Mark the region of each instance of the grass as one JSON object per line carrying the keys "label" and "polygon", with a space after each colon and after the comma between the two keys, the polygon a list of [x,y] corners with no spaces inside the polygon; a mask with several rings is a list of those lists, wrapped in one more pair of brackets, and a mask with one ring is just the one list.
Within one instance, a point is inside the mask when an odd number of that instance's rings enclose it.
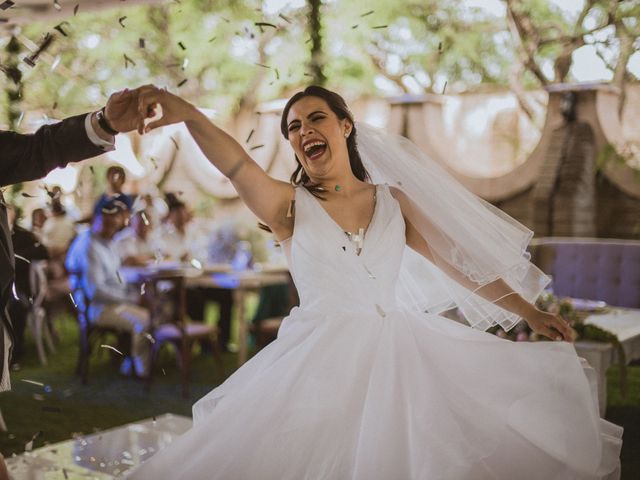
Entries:
{"label": "grass", "polygon": [[[173,353],[168,349],[164,349],[154,376],[154,382],[150,392],[145,391],[143,383],[134,379],[120,377],[112,360],[110,351],[102,350],[102,355],[93,354],[90,369],[90,385],[82,386],[74,373],[77,354],[77,331],[75,320],[69,317],[58,317],[56,321],[61,340],[58,351],[49,357],[49,364],[46,368],[39,365],[31,340],[27,334],[26,356],[21,370],[12,374],[12,391],[0,394],[0,408],[9,432],[0,432],[0,451],[6,456],[23,452],[26,444],[40,431],[33,448],[68,439],[79,433],[91,433],[169,412],[190,417],[192,404],[233,372],[236,367],[237,355],[230,353],[224,354],[225,376],[220,375],[210,355],[194,355],[189,399],[182,399],[179,374]],[[627,396],[623,398],[619,389],[617,367],[612,367],[608,373],[608,402],[607,419],[625,428],[622,456],[623,480],[640,479],[640,365],[629,367]],[[50,388],[44,388],[23,380],[39,381]],[[212,310],[209,320],[216,315]]]}

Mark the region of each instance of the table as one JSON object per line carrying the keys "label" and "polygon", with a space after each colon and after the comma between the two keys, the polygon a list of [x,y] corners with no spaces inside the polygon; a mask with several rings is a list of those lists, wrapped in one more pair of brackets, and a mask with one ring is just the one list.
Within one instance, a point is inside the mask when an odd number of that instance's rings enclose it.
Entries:
{"label": "table", "polygon": [[[262,287],[281,284],[290,282],[288,270],[285,266],[277,266],[261,265],[253,270],[233,271],[229,265],[203,265],[201,269],[190,265],[170,263],[172,264],[153,264],[142,267],[122,267],[120,271],[124,279],[129,283],[141,283],[165,278],[184,279],[178,282],[183,288],[196,287],[229,289],[233,291],[233,302],[238,310],[239,332],[238,366],[244,365],[248,358],[248,347],[247,342],[249,326],[244,306],[247,293],[257,291]],[[180,305],[180,311],[184,313],[184,305]],[[184,298],[183,293],[179,297]]]}
{"label": "table", "polygon": [[[640,358],[640,309],[613,308],[605,313],[597,313],[589,315],[585,318],[584,323],[594,325],[615,334],[618,338],[625,353],[627,363]],[[603,415],[606,408],[606,395],[607,389],[606,372],[610,365],[618,361],[616,350],[611,344],[591,341],[577,341],[574,345],[579,356],[585,358],[598,375],[598,393],[600,410]]]}

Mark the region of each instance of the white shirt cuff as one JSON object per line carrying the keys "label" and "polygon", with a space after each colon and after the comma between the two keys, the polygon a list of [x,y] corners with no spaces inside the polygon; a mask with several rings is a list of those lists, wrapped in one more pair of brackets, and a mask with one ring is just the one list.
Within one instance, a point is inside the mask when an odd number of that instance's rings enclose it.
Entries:
{"label": "white shirt cuff", "polygon": [[112,136],[110,141],[107,141],[99,137],[95,131],[93,126],[91,120],[92,113],[88,113],[85,118],[85,126],[86,132],[88,136],[92,143],[106,151],[111,151],[115,149],[115,137]]}

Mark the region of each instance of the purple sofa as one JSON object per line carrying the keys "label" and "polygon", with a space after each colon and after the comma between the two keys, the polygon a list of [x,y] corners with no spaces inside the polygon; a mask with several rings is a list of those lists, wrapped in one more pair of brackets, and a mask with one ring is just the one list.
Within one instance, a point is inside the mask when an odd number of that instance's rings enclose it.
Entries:
{"label": "purple sofa", "polygon": [[530,247],[532,261],[546,273],[553,277],[553,290],[556,295],[584,299],[605,301],[609,305],[632,308],[640,308],[640,241],[631,240],[563,237],[547,237],[532,240]]}

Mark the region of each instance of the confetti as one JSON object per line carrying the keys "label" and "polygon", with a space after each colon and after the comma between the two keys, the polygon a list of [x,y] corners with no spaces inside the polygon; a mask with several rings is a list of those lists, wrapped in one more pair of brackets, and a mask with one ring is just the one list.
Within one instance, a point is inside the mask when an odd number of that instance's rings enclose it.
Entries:
{"label": "confetti", "polygon": [[37,198],[36,196],[29,194],[25,192],[24,192],[20,194],[22,195],[21,196],[25,197],[26,198]]}
{"label": "confetti", "polygon": [[16,3],[11,0],[7,0],[0,4],[0,10],[6,10],[10,8],[15,5],[15,4]]}
{"label": "confetti", "polygon": [[276,67],[275,69],[276,79],[279,80],[280,78],[279,70]]}
{"label": "confetti", "polygon": [[145,47],[145,39],[143,38],[139,38],[139,43],[138,41],[139,47],[139,48],[144,49]]}
{"label": "confetti", "polygon": [[93,165],[92,165],[90,166],[89,167],[89,168],[92,174],[95,175],[95,171]]}
{"label": "confetti", "polygon": [[383,29],[388,28],[388,25],[381,25],[372,27],[374,29]]}
{"label": "confetti", "polygon": [[185,45],[184,45],[182,41],[178,41],[178,45],[184,52],[187,49]]}
{"label": "confetti", "polygon": [[118,21],[122,28],[125,28],[124,20],[128,17],[127,16],[123,16],[119,18]]}
{"label": "confetti", "polygon": [[157,161],[156,161],[155,157],[151,157],[149,158],[151,162],[154,167],[154,169],[158,169]]}
{"label": "confetti", "polygon": [[147,338],[148,339],[150,343],[155,344],[156,342],[156,341],[150,333],[145,333],[145,338]]}
{"label": "confetti", "polygon": [[63,26],[65,24],[69,25],[69,23],[65,21],[62,22],[58,24],[59,25],[54,26],[54,29],[61,33],[61,34],[66,37],[69,35],[64,31]]}
{"label": "confetti", "polygon": [[443,49],[443,45],[441,40],[438,45],[438,53],[442,53]]}
{"label": "confetti", "polygon": [[354,25],[353,24],[351,28],[354,29],[358,28],[359,25],[357,24]]}
{"label": "confetti", "polygon": [[245,141],[245,143],[249,143],[249,142],[251,138],[254,133],[254,131],[256,130],[252,129],[249,134]]}
{"label": "confetti", "polygon": [[114,351],[119,354],[119,355],[124,356],[122,352],[121,352],[117,349],[114,347],[110,345],[103,344],[99,346],[102,348],[106,348]]}
{"label": "confetti", "polygon": [[124,283],[123,281],[120,273],[119,270],[116,270],[116,274],[119,282],[122,284]]}
{"label": "confetti", "polygon": [[13,282],[12,287],[12,293],[14,297],[16,300],[20,301],[20,299],[17,293],[16,289],[15,282]]}
{"label": "confetti", "polygon": [[79,6],[81,5],[77,4],[76,4],[73,10],[73,14],[74,16],[77,15],[78,9],[79,11]]}
{"label": "confetti", "polygon": [[442,93],[444,96],[447,87],[447,83],[449,82],[445,81],[443,88]]}
{"label": "confetti", "polygon": [[136,65],[135,61],[130,58],[127,54],[123,54],[123,56],[125,63],[125,69],[128,68],[129,63],[130,63],[134,66]]}
{"label": "confetti", "polygon": [[145,295],[145,285],[147,284],[143,283],[141,286],[140,290],[140,294],[143,295]]}
{"label": "confetti", "polygon": [[255,63],[255,65],[259,66],[264,68],[271,69],[271,67],[267,65],[259,63]]}
{"label": "confetti", "polygon": [[166,373],[163,367],[162,369],[163,375],[166,376]]}
{"label": "confetti", "polygon": [[194,258],[192,258],[190,262],[191,265],[195,268],[200,270],[203,268],[202,263],[198,260]]}
{"label": "confetti", "polygon": [[176,150],[179,150],[180,149],[178,143],[174,137],[172,136],[170,136],[171,141],[172,141],[176,148]]}
{"label": "confetti", "polygon": [[14,257],[17,259],[21,260],[29,264],[31,263],[31,261],[24,257],[20,255],[14,253]]}
{"label": "confetti", "polygon": [[75,308],[77,309],[78,307],[76,303],[72,293],[69,293],[69,296]]}
{"label": "confetti", "polygon": [[189,64],[189,58],[185,58],[182,63],[181,68],[184,71],[187,67]]}
{"label": "confetti", "polygon": [[262,30],[263,32],[262,27],[270,27],[276,29],[277,29],[277,26],[271,23],[265,22],[255,22],[254,25],[260,28],[261,32]]}
{"label": "confetti", "polygon": [[49,33],[46,33],[41,43],[33,54],[29,56],[24,58],[23,61],[32,67],[35,67],[35,63],[40,54],[49,48],[55,37]]}
{"label": "confetti", "polygon": [[184,79],[177,84],[177,87],[180,87],[187,83],[188,79],[186,78]]}
{"label": "confetti", "polygon": [[146,212],[141,212],[141,217],[145,226],[149,226],[150,223],[145,213]]}
{"label": "confetti", "polygon": [[208,43],[210,43],[214,41],[214,40],[218,37],[215,36],[211,37],[208,41]]}
{"label": "confetti", "polygon": [[250,152],[251,151],[261,148],[265,146],[264,144],[261,144],[254,146],[250,148]]}
{"label": "confetti", "polygon": [[360,17],[365,17],[370,15],[374,13],[374,10],[371,10],[367,12],[360,15]]}
{"label": "confetti", "polygon": [[292,23],[290,19],[281,13],[278,16],[284,20],[288,23],[290,24]]}
{"label": "confetti", "polygon": [[42,387],[44,387],[44,384],[40,382],[35,381],[27,379],[21,379],[22,382],[28,383]]}
{"label": "confetti", "polygon": [[65,480],[69,480],[67,479],[69,478],[67,472],[65,468],[62,468],[62,471],[64,475]]}
{"label": "confetti", "polygon": [[59,11],[63,10],[62,9],[62,7],[59,3],[59,0],[53,0],[53,4],[55,9]]}

